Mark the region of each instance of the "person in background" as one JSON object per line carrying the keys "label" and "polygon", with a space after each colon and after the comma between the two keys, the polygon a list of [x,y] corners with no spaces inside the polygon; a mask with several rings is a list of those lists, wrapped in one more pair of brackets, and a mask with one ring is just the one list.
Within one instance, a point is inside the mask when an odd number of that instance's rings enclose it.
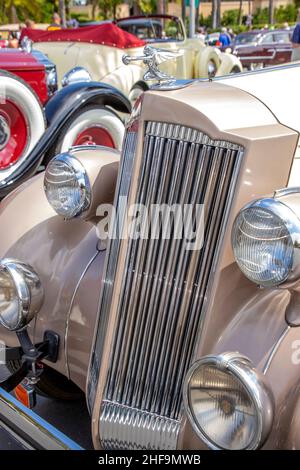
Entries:
{"label": "person in background", "polygon": [[252,28],[253,16],[249,13],[246,18],[246,23],[245,23],[249,30],[253,29]]}
{"label": "person in background", "polygon": [[75,19],[74,18],[67,21],[67,28],[78,28],[79,26],[79,22]]}
{"label": "person in background", "polygon": [[52,23],[48,26],[47,30],[49,31],[58,30],[62,29],[61,24],[61,19],[59,14],[58,13],[54,13],[52,17]]}
{"label": "person in background", "polygon": [[200,41],[204,43],[206,38],[205,31],[203,27],[199,27],[196,34],[196,38],[200,40]]}
{"label": "person in background", "polygon": [[229,36],[230,36],[232,42],[234,40],[236,35],[234,34],[236,33],[234,33],[232,28],[229,28],[228,31]]}
{"label": "person in background", "polygon": [[297,23],[297,24],[293,32],[292,39],[291,38],[292,46],[292,53],[291,60],[294,61],[300,60],[300,23]]}
{"label": "person in background", "polygon": [[17,32],[13,31],[15,32],[10,32],[8,42],[8,47],[11,48],[18,48],[19,46],[19,38],[18,40]]}
{"label": "person in background", "polygon": [[35,23],[34,21],[30,19],[26,19],[25,22],[25,27],[29,29],[35,29]]}
{"label": "person in background", "polygon": [[283,29],[286,30],[290,30],[290,26],[289,26],[288,22],[285,22],[283,25]]}
{"label": "person in background", "polygon": [[229,34],[228,33],[226,28],[224,26],[221,30],[220,37],[219,35],[219,40],[221,43],[223,47],[224,47],[228,46],[231,42],[231,39]]}

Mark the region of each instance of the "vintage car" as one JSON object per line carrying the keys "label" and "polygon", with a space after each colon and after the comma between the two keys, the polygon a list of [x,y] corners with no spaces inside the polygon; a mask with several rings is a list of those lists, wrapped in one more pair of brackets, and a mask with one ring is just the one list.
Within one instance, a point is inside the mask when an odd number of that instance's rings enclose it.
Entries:
{"label": "vintage car", "polygon": [[25,81],[34,91],[44,106],[49,99],[57,90],[57,82],[56,67],[54,63],[49,60],[49,58],[39,51],[35,51],[33,50],[29,52],[21,49],[14,49],[4,48],[0,50],[0,69],[9,72]]}
{"label": "vintage car", "polygon": [[[142,92],[149,87],[143,78],[145,71],[143,63],[132,64],[126,68],[122,62],[122,56],[126,53],[133,55],[139,54],[146,43],[178,53],[176,57],[162,65],[162,70],[179,79],[188,79],[206,77],[210,75],[222,75],[241,72],[242,68],[240,61],[235,55],[220,52],[218,49],[206,46],[197,39],[187,39],[182,21],[176,17],[163,15],[156,15],[152,17],[134,17],[129,20],[120,20],[115,24],[109,21],[99,25],[67,30],[45,32],[37,30],[22,30],[22,36],[28,36],[34,43],[34,48],[47,54],[57,66],[59,81],[67,70],[73,67],[80,66],[85,68],[94,80],[110,84],[124,93],[133,103]],[[149,31],[149,24],[154,24],[152,35]],[[137,32],[137,36],[130,33]]]}
{"label": "vintage car", "polygon": [[291,40],[292,34],[292,30],[279,29],[277,30],[255,30],[243,33],[237,35],[235,39],[227,50],[236,55],[240,60],[245,69],[254,70],[268,66],[279,65],[285,63],[290,62],[291,58],[292,48]]}
{"label": "vintage car", "polygon": [[77,68],[70,70],[64,77],[64,87],[57,92],[57,81],[55,65],[41,52],[33,50],[30,53],[20,49],[0,49],[0,130],[2,134],[0,144],[0,188],[5,192],[10,191],[23,176],[21,175],[35,172],[41,164],[47,163],[57,152],[66,151],[73,145],[90,144],[102,145],[120,149],[124,132],[124,122],[112,109],[125,113],[130,112],[131,108],[129,101],[116,90],[106,84],[94,83],[84,70]]}
{"label": "vintage car", "polygon": [[27,181],[1,202],[0,273],[0,337],[6,353],[6,374],[2,375],[1,386],[7,391],[14,389],[25,376],[28,396],[35,389],[54,398],[73,399],[85,392],[89,408],[95,449],[300,449],[299,365],[300,361],[299,261],[300,227],[299,152],[299,63],[215,80],[160,82],[139,98],[128,122],[121,156],[119,150],[100,147],[77,147],[55,157],[44,172]]}

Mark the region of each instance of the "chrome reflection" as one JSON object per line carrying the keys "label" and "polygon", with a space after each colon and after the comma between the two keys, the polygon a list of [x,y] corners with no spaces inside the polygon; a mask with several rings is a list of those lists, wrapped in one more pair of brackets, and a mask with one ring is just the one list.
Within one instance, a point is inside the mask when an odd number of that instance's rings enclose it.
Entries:
{"label": "chrome reflection", "polygon": [[0,322],[2,326],[10,330],[19,330],[26,326],[34,317],[39,311],[42,305],[44,297],[44,291],[38,276],[31,266],[25,264],[19,261],[7,258],[0,260]]}
{"label": "chrome reflection", "polygon": [[62,81],[62,87],[64,87],[75,83],[84,82],[88,82],[92,81],[92,78],[90,74],[85,68],[77,66],[73,68],[63,76]]}
{"label": "chrome reflection", "polygon": [[195,363],[188,372],[183,389],[183,397],[185,409],[190,422],[194,430],[209,447],[213,449],[239,450],[246,449],[256,449],[264,443],[271,429],[274,412],[274,401],[272,393],[265,381],[265,377],[256,370],[249,359],[239,353],[225,353],[218,356],[205,356]]}
{"label": "chrome reflection", "polygon": [[255,201],[249,204],[242,209],[237,216],[233,225],[232,234],[232,244],[236,262],[244,274],[253,282],[265,287],[273,287],[284,283],[292,277],[296,278],[300,259],[300,220],[292,209],[281,200],[270,198],[263,198]]}
{"label": "chrome reflection", "polygon": [[[242,147],[230,142],[214,140],[198,130],[168,123],[148,122],[145,129],[143,153],[138,162],[138,185],[132,200],[148,207],[153,203],[181,204],[203,202],[206,208],[207,222],[203,249],[192,253],[182,248],[183,241],[172,237],[168,240],[130,240],[126,243],[125,264],[122,268],[122,284],[118,295],[114,293],[116,271],[120,274],[119,257],[123,241],[112,240],[108,250],[107,267],[102,295],[99,334],[95,344],[91,380],[95,380],[98,376],[103,345],[103,339],[110,316],[112,303],[117,302],[116,322],[110,357],[100,424],[100,434],[103,447],[110,448],[112,442],[119,443],[126,441],[131,448],[149,448],[149,442],[143,440],[144,432],[137,433],[136,440],[131,437],[132,420],[128,418],[127,425],[120,430],[123,406],[130,408],[126,416],[131,417],[137,409],[143,414],[145,427],[155,414],[162,420],[172,420],[179,423],[174,429],[178,431],[182,415],[182,386],[186,372],[190,364],[198,336],[199,326],[206,299],[209,295],[210,276],[217,258],[219,244],[224,230],[243,153]],[[125,196],[129,194],[131,173],[124,172],[119,185],[127,188]],[[132,165],[132,154],[125,148],[122,165]],[[168,436],[174,446],[178,435]],[[165,436],[161,436],[161,442],[165,442]],[[117,203],[122,194],[118,192]],[[121,410],[119,416],[115,409]]]}

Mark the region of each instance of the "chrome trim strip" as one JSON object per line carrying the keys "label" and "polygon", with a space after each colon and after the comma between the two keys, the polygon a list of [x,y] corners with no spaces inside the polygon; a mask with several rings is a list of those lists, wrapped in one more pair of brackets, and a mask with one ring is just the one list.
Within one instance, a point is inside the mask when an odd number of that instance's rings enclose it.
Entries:
{"label": "chrome trim strip", "polygon": [[30,445],[36,449],[49,450],[83,450],[81,446],[80,446],[56,428],[40,417],[35,413],[24,406],[13,397],[1,388],[0,389],[0,421],[1,421],[16,434],[21,436],[21,439],[26,441]]}
{"label": "chrome trim strip", "polygon": [[[99,376],[101,360],[105,339],[106,332],[109,319],[109,310],[107,306],[111,301],[113,282],[117,268],[116,263],[120,245],[120,240],[109,238],[107,246],[107,254],[115,250],[115,256],[111,258],[107,255],[105,260],[99,305],[100,312],[95,327],[95,333],[88,372],[87,383],[87,403],[90,414],[94,405],[96,390]],[[136,149],[138,133],[138,121],[134,119],[128,124],[126,136],[124,138],[120,161],[120,165],[114,200],[114,206],[118,211],[118,199],[119,195],[125,196],[129,193],[131,182],[130,178],[132,171]],[[122,219],[118,222],[122,225]]]}
{"label": "chrome trim strip", "polygon": [[67,372],[67,376],[70,380],[70,370],[68,360],[68,340],[69,336],[68,334],[70,317],[75,298],[76,295],[79,287],[86,273],[91,265],[99,254],[99,251],[96,251],[91,258],[81,274],[77,283],[73,294],[71,300],[67,315],[65,331],[64,340],[64,351],[65,361]]}
{"label": "chrome trim strip", "polygon": [[238,56],[238,57],[241,61],[244,60],[250,60],[248,61],[255,60],[260,60],[273,59],[273,56]]}
{"label": "chrome trim strip", "polygon": [[288,325],[287,327],[282,333],[278,340],[274,345],[266,362],[263,369],[263,374],[266,375],[275,356],[281,344],[287,335],[291,327]]}
{"label": "chrome trim strip", "polygon": [[279,198],[292,194],[300,193],[300,187],[288,187],[280,189],[279,189],[274,192],[274,198]]}
{"label": "chrome trim strip", "polygon": [[[277,66],[270,66],[257,70],[244,72],[238,75],[241,76],[245,76],[253,74],[258,74],[262,73],[265,74],[271,72],[293,68],[300,68],[300,62],[294,62],[296,63],[291,63],[283,65]],[[212,80],[214,81],[222,80],[233,78],[237,76],[235,75],[225,75],[221,77],[216,77]],[[208,79],[201,79],[197,81],[208,81]]]}

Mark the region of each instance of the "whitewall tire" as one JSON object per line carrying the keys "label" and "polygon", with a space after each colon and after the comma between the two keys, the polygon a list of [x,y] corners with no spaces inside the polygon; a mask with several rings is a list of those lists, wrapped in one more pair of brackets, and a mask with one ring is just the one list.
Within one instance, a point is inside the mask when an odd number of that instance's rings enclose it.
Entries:
{"label": "whitewall tire", "polygon": [[[2,133],[2,138],[0,144],[0,181],[9,177],[20,165],[26,158],[38,141],[44,132],[46,127],[44,113],[42,106],[38,98],[34,92],[24,81],[13,75],[4,71],[0,71],[0,125]],[[6,138],[3,137],[6,131]]]}
{"label": "whitewall tire", "polygon": [[90,144],[102,145],[112,147],[121,150],[125,127],[123,123],[119,117],[111,110],[97,105],[89,105],[76,114],[64,127],[61,132],[59,139],[56,145],[56,153],[67,152],[72,146]]}

